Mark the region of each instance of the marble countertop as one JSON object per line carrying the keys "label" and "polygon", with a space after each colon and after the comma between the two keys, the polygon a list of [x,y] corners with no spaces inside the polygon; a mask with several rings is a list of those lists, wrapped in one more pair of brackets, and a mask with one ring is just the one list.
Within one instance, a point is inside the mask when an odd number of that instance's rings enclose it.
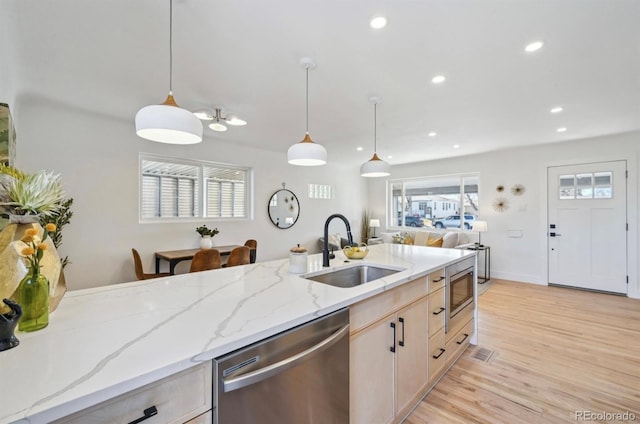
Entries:
{"label": "marble countertop", "polygon": [[[45,423],[83,409],[308,321],[402,284],[475,253],[467,250],[445,249],[389,244],[370,246],[370,252],[364,260],[346,262],[342,252],[337,252],[330,268],[337,268],[365,262],[386,265],[405,270],[379,280],[351,288],[338,288],[308,280],[288,272],[288,258],[250,265],[68,292],[50,319],[49,327],[33,333],[16,333],[21,343],[17,347],[0,353],[0,423],[14,422]],[[322,254],[308,256],[308,274],[322,270]]]}

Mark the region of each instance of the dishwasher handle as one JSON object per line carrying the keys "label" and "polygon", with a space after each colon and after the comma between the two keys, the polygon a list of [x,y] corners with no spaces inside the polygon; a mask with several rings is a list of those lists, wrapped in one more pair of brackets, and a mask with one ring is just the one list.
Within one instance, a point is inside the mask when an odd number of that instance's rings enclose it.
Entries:
{"label": "dishwasher handle", "polygon": [[328,349],[349,333],[349,323],[330,336],[313,346],[297,354],[268,366],[259,369],[229,380],[223,380],[222,389],[226,393],[257,383],[282,372],[295,366],[301,362],[307,360]]}

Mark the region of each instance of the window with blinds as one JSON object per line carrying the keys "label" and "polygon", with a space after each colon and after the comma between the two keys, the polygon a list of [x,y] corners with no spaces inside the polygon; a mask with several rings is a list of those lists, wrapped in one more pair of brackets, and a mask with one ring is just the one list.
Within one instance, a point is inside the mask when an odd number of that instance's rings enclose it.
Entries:
{"label": "window with blinds", "polygon": [[141,155],[140,166],[141,174],[140,216],[142,221],[153,221],[169,219],[215,218],[222,219],[242,219],[251,216],[247,206],[251,204],[248,198],[251,169],[200,161],[179,160],[148,155]]}

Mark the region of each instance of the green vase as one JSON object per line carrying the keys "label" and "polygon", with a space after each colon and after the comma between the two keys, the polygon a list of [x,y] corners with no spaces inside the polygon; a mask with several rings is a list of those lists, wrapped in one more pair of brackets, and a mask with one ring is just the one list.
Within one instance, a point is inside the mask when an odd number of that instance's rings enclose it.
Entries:
{"label": "green vase", "polygon": [[49,280],[41,273],[37,273],[29,272],[21,281],[14,295],[14,299],[22,308],[23,314],[18,325],[18,330],[28,332],[39,330],[47,326],[49,322]]}

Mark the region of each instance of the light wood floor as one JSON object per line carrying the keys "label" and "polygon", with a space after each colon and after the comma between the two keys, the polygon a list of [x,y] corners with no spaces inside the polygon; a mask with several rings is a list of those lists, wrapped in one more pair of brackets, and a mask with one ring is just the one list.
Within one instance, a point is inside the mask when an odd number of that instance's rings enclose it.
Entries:
{"label": "light wood floor", "polygon": [[[635,422],[640,422],[640,300],[577,290],[495,280],[490,289],[479,297],[479,342],[477,347],[471,346],[406,420],[405,424],[450,423],[572,423],[587,421],[576,417],[576,411],[619,413],[628,412],[635,414]],[[495,351],[487,363],[473,358],[479,347]],[[627,422],[612,419],[595,422]]]}

